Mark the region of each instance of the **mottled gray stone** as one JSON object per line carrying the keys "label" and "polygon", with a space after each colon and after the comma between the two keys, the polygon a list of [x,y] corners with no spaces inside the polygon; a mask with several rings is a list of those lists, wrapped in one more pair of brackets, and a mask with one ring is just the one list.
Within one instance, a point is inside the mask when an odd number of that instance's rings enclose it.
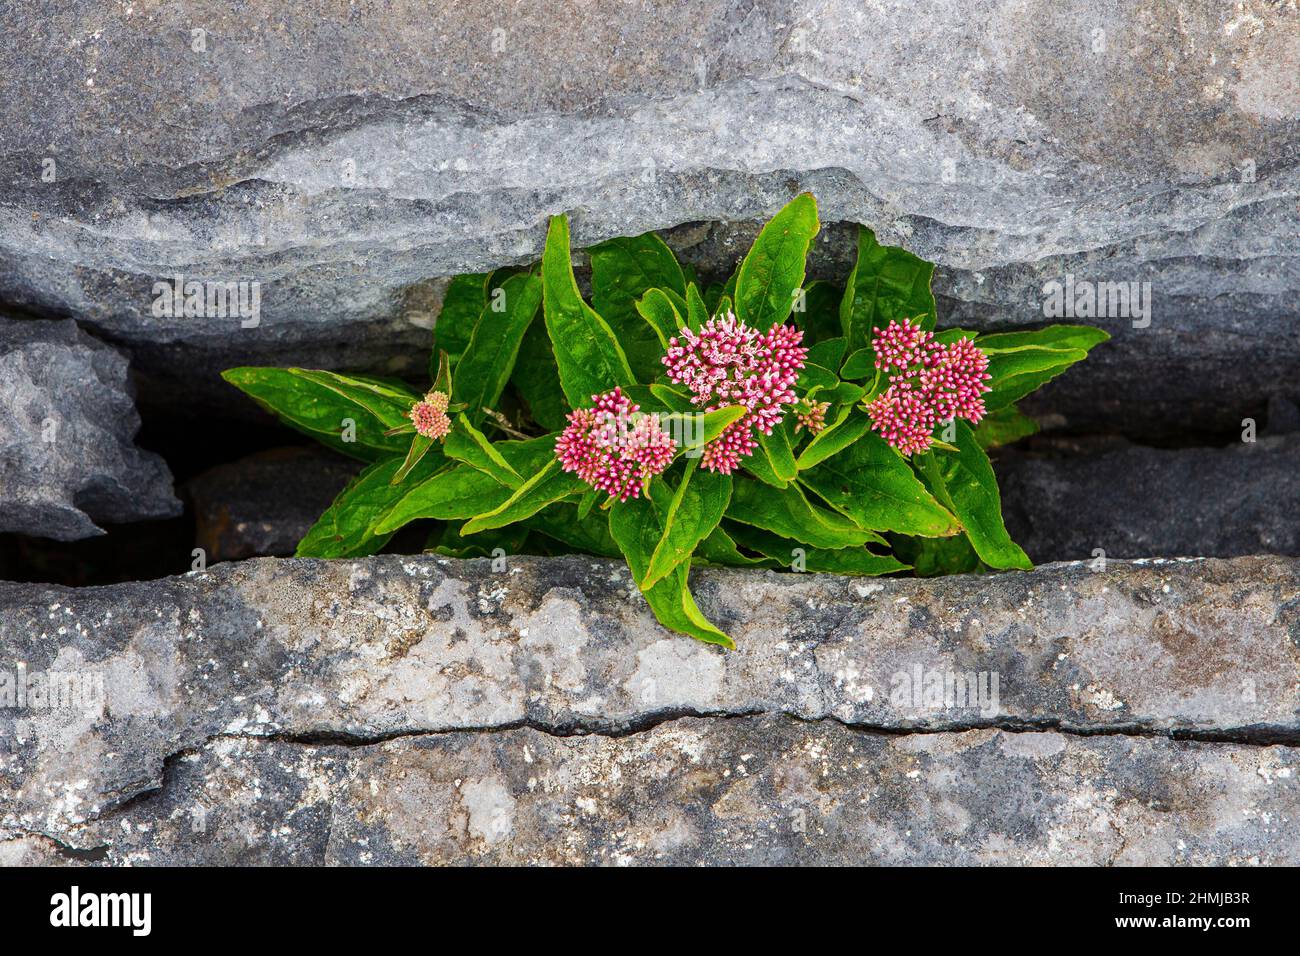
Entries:
{"label": "mottled gray stone", "polygon": [[1001,487],[1005,518],[1010,534],[1035,561],[1091,560],[1097,548],[1114,558],[1199,556],[1222,557],[1264,553],[1300,555],[1300,433],[1269,437],[1261,433],[1255,442],[1220,448],[1157,449],[1130,445],[1122,441],[1052,443],[1048,455],[1009,448],[997,454],[995,465]]}
{"label": "mottled gray stone", "polygon": [[81,331],[73,321],[13,320],[0,315],[0,502],[0,532],[16,532],[67,541],[103,534],[95,522],[118,523],[175,516],[182,508],[172,491],[170,470],[159,456],[138,449],[133,441],[140,424],[129,383],[127,362],[118,352]]}
{"label": "mottled gray stone", "polygon": [[[501,572],[489,561],[393,556],[339,562],[264,559],[220,565],[181,578],[80,589],[0,583],[0,641],[6,668],[100,676],[105,695],[58,708],[0,709],[0,830],[59,833],[161,785],[164,761],[224,736],[358,743],[417,733],[530,727],[546,733],[627,732],[679,715],[783,714],[893,731],[1001,727],[1163,735],[1268,744],[1300,739],[1300,561],[1280,558],[1162,562],[1111,562],[1103,573],[1078,564],[993,576],[887,580],[713,570],[695,575],[695,590],[704,611],[732,633],[741,649],[731,654],[670,633],[656,623],[623,566],[593,558],[510,558]],[[952,674],[984,675],[982,699],[927,696]]]}
{"label": "mottled gray stone", "polygon": [[[1117,342],[1062,382],[1041,408],[1084,428],[1104,419],[1135,431],[1224,430],[1276,394],[1291,394],[1300,351],[1294,304],[1300,291],[1297,13],[1290,4],[1155,0],[945,0],[865,6],[845,0],[706,0],[685,11],[666,0],[613,6],[536,0],[471,0],[449,17],[432,17],[418,0],[352,8],[341,18],[331,0],[223,2],[85,11],[66,0],[37,0],[11,12],[0,45],[7,95],[1,99],[0,299],[81,318],[134,350],[148,383],[215,395],[214,371],[236,363],[345,364],[413,373],[421,366],[434,291],[423,280],[537,257],[548,213],[572,211],[576,244],[689,222],[763,219],[801,188],[818,194],[825,222],[863,222],[936,263],[945,319],[988,327],[1042,321],[1042,284],[1052,278],[1151,282],[1155,303],[1150,328],[1107,318]],[[192,278],[262,282],[262,325],[246,330],[230,319],[157,319],[150,314],[153,281],[179,273]],[[708,265],[723,269],[741,248],[718,242]],[[57,163],[57,179],[43,181],[44,159]]]}
{"label": "mottled gray stone", "polygon": [[259,453],[212,469],[187,482],[184,489],[195,514],[196,542],[205,549],[208,562],[235,560],[256,556],[291,556],[304,535],[363,465],[359,462],[318,448],[289,447]]}
{"label": "mottled gray stone", "polygon": [[215,740],[173,762],[163,790],[54,841],[28,835],[0,842],[0,857],[12,863],[45,863],[54,858],[136,865],[466,865],[730,865],[1295,865],[1300,862],[1300,752],[1293,747],[1208,744],[1126,736],[1083,737],[1053,732],[1010,733],[998,730],[894,736],[866,733],[835,723],[769,718],[677,719],[630,736],[559,737],[529,728],[416,737],[368,746],[316,746],[243,738]]}

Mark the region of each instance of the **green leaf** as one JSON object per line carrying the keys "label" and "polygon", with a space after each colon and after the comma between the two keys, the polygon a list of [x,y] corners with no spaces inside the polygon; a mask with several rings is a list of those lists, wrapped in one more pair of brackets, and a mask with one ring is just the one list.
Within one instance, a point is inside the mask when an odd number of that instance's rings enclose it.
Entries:
{"label": "green leaf", "polygon": [[1099,328],[1088,326],[1055,325],[1035,330],[980,335],[976,339],[976,345],[988,355],[1031,349],[1080,350],[1087,351],[1110,338],[1109,334]]}
{"label": "green leaf", "polygon": [[884,541],[879,536],[858,527],[841,515],[810,503],[797,485],[776,489],[756,481],[740,479],[734,483],[731,501],[726,514],[728,519],[758,528],[820,548],[835,549]]}
{"label": "green leaf", "polygon": [[671,250],[657,235],[648,233],[637,237],[612,239],[589,249],[592,274],[592,303],[596,311],[609,325],[624,349],[633,372],[640,381],[649,381],[662,371],[663,346],[657,330],[641,319],[636,301],[653,288],[666,289],[680,295],[686,294],[686,281],[682,270]]}
{"label": "green leaf", "polygon": [[506,501],[475,517],[464,525],[460,532],[463,537],[483,530],[498,528],[529,518],[548,505],[581,491],[587,487],[576,475],[562,471],[558,460],[553,458],[544,468],[513,492]]}
{"label": "green leaf", "polygon": [[737,549],[736,542],[719,526],[713,530],[697,547],[693,560],[697,562],[702,561],[712,565],[747,567],[767,567],[779,564],[768,558],[754,558],[743,554]]}
{"label": "green leaf", "polygon": [[[373,532],[370,527],[375,518],[394,504],[408,490],[403,487],[393,487],[391,483],[393,476],[402,464],[402,458],[394,457],[371,464],[352,480],[314,524],[299,543],[296,552],[297,557],[337,558],[362,556],[376,553],[391,538],[393,531]],[[433,461],[426,461],[415,468],[414,475],[420,479],[431,472],[437,463]]]}
{"label": "green leaf", "polygon": [[768,454],[761,448],[757,448],[752,455],[740,458],[740,464],[744,471],[766,484],[777,489],[786,488],[790,482],[778,475]]}
{"label": "green leaf", "polygon": [[1036,433],[1039,429],[1038,422],[1020,412],[1014,405],[1008,405],[986,415],[974,430],[976,438],[982,448],[989,449],[1012,443],[1020,439]]}
{"label": "green leaf", "polygon": [[870,229],[859,226],[857,264],[848,279],[840,310],[841,325],[850,353],[870,347],[872,329],[887,326],[890,321],[922,317],[921,325],[927,329],[934,329],[936,309],[931,286],[934,265],[900,248],[879,245]]}
{"label": "green leaf", "polygon": [[791,312],[795,295],[803,285],[809,248],[820,227],[815,200],[805,192],[792,200],[764,226],[742,263],[737,277],[735,299],[737,317],[751,327],[765,331],[775,324],[783,322]]}
{"label": "green leaf", "polygon": [[394,485],[401,483],[426,456],[435,444],[433,440],[422,435],[417,434],[412,437],[410,448],[404,460],[393,476],[390,483]]}
{"label": "green leaf", "polygon": [[456,520],[470,518],[486,509],[494,508],[508,499],[513,492],[487,473],[468,465],[459,465],[421,480],[403,483],[397,490],[402,493],[387,510],[377,513],[369,532],[376,535],[391,534],[409,522],[420,519]]}
{"label": "green leaf", "polygon": [[764,457],[771,473],[782,483],[788,483],[794,479],[798,471],[792,448],[790,419],[788,418],[774,427],[770,435],[764,434],[761,430],[755,429],[755,436],[759,446],[752,457]]}
{"label": "green leaf", "polygon": [[687,324],[682,313],[669,295],[663,289],[651,289],[636,304],[637,312],[654,332],[662,350],[667,350],[669,341]]}
{"label": "green leaf", "polygon": [[909,570],[908,566],[893,556],[876,554],[861,546],[836,549],[811,548],[796,541],[750,526],[728,524],[728,530],[740,545],[770,558],[786,569],[847,575],[874,576]]}
{"label": "green leaf", "polygon": [[[242,367],[227,370],[221,374],[225,380],[243,391],[286,424],[346,454],[367,461],[407,453],[410,436],[384,434],[390,429],[409,422],[405,414],[420,397],[414,393],[374,380],[343,376],[330,372],[258,367]],[[354,428],[354,441],[345,441]]]}
{"label": "green leaf", "polygon": [[709,314],[707,307],[695,284],[691,283],[688,287],[686,294],[687,313],[687,324],[694,331],[699,331],[708,320]]}
{"label": "green leaf", "polygon": [[808,360],[800,372],[795,386],[798,391],[805,394],[816,390],[828,390],[836,388],[840,383],[839,377],[832,371]]}
{"label": "green leaf", "polygon": [[707,471],[698,471],[694,460],[688,463],[682,478],[663,519],[664,531],[651,557],[644,586],[652,586],[668,575],[678,564],[689,560],[697,545],[716,528],[731,498],[732,477]]}
{"label": "green leaf", "polygon": [[878,370],[874,367],[875,355],[873,348],[863,348],[857,350],[845,361],[840,373],[843,378],[849,380],[864,380],[874,376]]}
{"label": "green leaf", "polygon": [[689,459],[699,459],[705,445],[716,438],[728,427],[746,414],[746,409],[741,406],[730,406],[710,412],[691,411],[660,414],[660,425],[678,442],[679,452]]}
{"label": "green leaf", "polygon": [[491,444],[483,434],[470,423],[463,413],[457,416],[456,426],[445,439],[443,450],[446,457],[464,462],[492,476],[506,487],[517,489],[525,480],[507,461],[499,450]]}
{"label": "green leaf", "polygon": [[1028,332],[1000,333],[976,338],[976,345],[989,356],[990,392],[984,396],[986,408],[991,412],[1003,408],[1022,398],[1065,371],[1069,366],[1085,358],[1092,347],[1108,339],[1109,335],[1100,329],[1084,326],[1054,326]]}
{"label": "green leaf", "polygon": [[439,554],[460,559],[483,557],[496,557],[494,551],[498,548],[508,556],[529,553],[524,550],[530,529],[521,525],[482,534],[471,540],[461,538],[453,525],[444,525],[431,535],[426,547]]}
{"label": "green leaf", "polygon": [[687,393],[682,389],[660,383],[649,385],[650,392],[654,399],[675,413],[684,414],[695,414],[695,407]]}
{"label": "green leaf", "polygon": [[982,561],[991,567],[1030,570],[1034,566],[1023,550],[1012,541],[1003,524],[998,484],[988,458],[968,424],[960,420],[956,422],[958,453],[930,452],[918,456],[918,464],[935,484],[941,483],[946,502],[960,519],[971,544]]}
{"label": "green leaf", "polygon": [[616,386],[630,386],[635,380],[624,352],[609,326],[581,297],[571,265],[568,222],[566,216],[553,216],[551,220],[542,261],[544,313],[563,391],[570,406],[576,408],[588,406],[594,395],[608,391]]}
{"label": "green leaf", "polygon": [[436,379],[437,374],[438,351],[446,351],[453,360],[458,360],[470,340],[474,328],[488,302],[487,286],[491,278],[490,274],[469,274],[453,277],[444,294],[442,305],[434,326],[434,343],[430,363],[430,380]]}
{"label": "green leaf", "polygon": [[588,249],[592,273],[592,299],[596,310],[611,323],[635,318],[635,302],[651,289],[670,289],[683,296],[687,295],[687,284],[683,271],[671,249],[654,232],[635,237],[611,239]]}
{"label": "green leaf", "polygon": [[985,569],[964,533],[947,538],[927,538],[904,536],[896,536],[894,541],[895,551],[901,559],[910,563],[917,577],[931,577],[943,575],[979,572]]}
{"label": "green leaf", "polygon": [[842,363],[846,347],[846,341],[841,335],[823,340],[808,348],[807,360],[831,370],[838,369]]}
{"label": "green leaf", "polygon": [[[470,421],[476,425],[482,421],[485,408],[495,408],[513,371],[521,343],[541,303],[542,283],[540,279],[526,274],[516,274],[505,280],[499,296],[495,296],[482,313],[460,360],[456,366],[452,397],[453,402],[466,404]],[[504,311],[494,311],[499,305]]]}
{"label": "green leaf", "polygon": [[933,537],[951,535],[961,530],[958,520],[937,502],[900,455],[875,433],[868,431],[845,449],[800,474],[800,481],[838,511],[848,516],[861,528]]}
{"label": "green leaf", "polygon": [[[696,604],[688,586],[689,562],[682,562],[666,577],[649,589],[642,588],[642,592],[659,622],[668,628],[706,642],[734,649],[734,642],[706,619]],[[622,552],[639,587],[646,578],[654,548],[662,536],[663,528],[654,503],[648,497],[639,497],[616,505],[609,513],[610,533]],[[662,487],[654,492],[665,498],[661,479],[656,479],[651,483]]]}
{"label": "green leaf", "polygon": [[814,436],[798,457],[797,466],[800,471],[813,467],[830,457],[850,446],[870,430],[870,419],[866,414],[849,406],[841,408],[835,420]]}
{"label": "green leaf", "polygon": [[568,408],[560,383],[556,363],[545,324],[534,322],[527,331],[517,357],[511,382],[527,406],[533,421],[549,431],[558,431],[565,427]]}

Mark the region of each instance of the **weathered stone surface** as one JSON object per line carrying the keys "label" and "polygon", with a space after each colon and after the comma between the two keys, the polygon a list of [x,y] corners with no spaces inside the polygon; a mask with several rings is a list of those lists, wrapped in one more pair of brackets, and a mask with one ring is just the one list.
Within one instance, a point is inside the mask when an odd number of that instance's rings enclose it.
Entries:
{"label": "weathered stone surface", "polygon": [[208,562],[236,560],[254,556],[291,556],[302,537],[360,469],[361,463],[323,449],[291,447],[256,454],[215,468],[187,482],[184,490],[195,512],[197,543],[206,550]]}
{"label": "weathered stone surface", "polygon": [[116,351],[79,330],[73,321],[21,321],[0,317],[0,532],[17,532],[68,541],[104,533],[94,522],[115,523],[174,516],[182,509],[172,492],[170,471],[160,457],[137,448],[133,441],[140,424],[131,393],[126,360]]}
{"label": "weathered stone surface", "polygon": [[[1095,360],[1105,375],[1086,387],[1076,371],[1044,408],[1086,427],[1098,415],[1133,429],[1226,428],[1291,385],[1300,354],[1295,305],[1299,284],[1297,13],[1291,4],[1145,1],[1113,6],[1093,0],[943,0],[865,7],[847,0],[710,0],[690,6],[474,0],[441,18],[414,0],[337,12],[334,0],[138,4],[87,13],[63,0],[39,0],[11,12],[0,46],[7,95],[0,99],[4,178],[0,185],[0,299],[81,318],[134,350],[150,382],[186,372],[191,395],[225,365],[258,362],[420,367],[432,299],[422,280],[536,257],[548,213],[572,210],[577,244],[688,222],[762,219],[800,188],[817,192],[826,222],[863,222],[941,265],[937,284],[949,320],[988,326],[1042,321],[1042,284],[1069,273],[1088,281],[1150,281],[1154,304],[1150,328],[1108,318],[1118,340]],[[231,319],[156,319],[152,283],[179,273],[194,279],[262,282],[262,324],[247,330]],[[711,268],[744,249],[716,242]]]}
{"label": "weathered stone surface", "polygon": [[1091,560],[1097,548],[1112,558],[1199,556],[1226,557],[1263,553],[1300,555],[1300,434],[1288,434],[1222,448],[1157,449],[1129,445],[1121,440],[1093,443],[1057,442],[1052,450],[1061,456],[1041,457],[1012,448],[1001,450],[996,460],[1007,528],[1034,561]]}
{"label": "weathered stone surface", "polygon": [[163,790],[54,841],[28,835],[0,843],[0,856],[16,864],[62,857],[108,864],[585,865],[671,864],[1086,865],[1296,865],[1300,860],[1300,752],[1293,747],[1208,744],[1126,736],[1083,737],[1053,732],[1011,733],[995,730],[891,736],[857,731],[834,722],[770,718],[678,719],[627,737],[559,737],[528,728],[491,733],[452,733],[357,747],[315,746],[241,738],[215,740],[173,762]]}
{"label": "weathered stone surface", "polygon": [[[502,572],[486,560],[463,562],[430,556],[338,562],[260,559],[160,581],[86,589],[0,584],[0,645],[11,669],[23,661],[28,671],[99,676],[105,694],[66,706],[0,710],[0,829],[58,834],[161,784],[165,759],[225,735],[358,743],[405,734],[528,726],[546,732],[626,732],[678,715],[784,714],[896,731],[1003,727],[1156,734],[1254,743],[1292,743],[1300,737],[1300,561],[1279,558],[1162,562],[1111,562],[1104,573],[1076,564],[997,576],[883,580],[708,570],[694,580],[701,607],[734,635],[741,650],[728,654],[659,628],[623,567],[605,560],[511,558]],[[980,696],[944,699],[943,680],[974,675]]]}

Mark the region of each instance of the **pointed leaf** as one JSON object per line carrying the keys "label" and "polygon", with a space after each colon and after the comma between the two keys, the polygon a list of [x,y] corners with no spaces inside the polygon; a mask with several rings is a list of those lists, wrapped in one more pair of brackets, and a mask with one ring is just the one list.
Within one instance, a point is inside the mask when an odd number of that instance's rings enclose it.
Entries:
{"label": "pointed leaf", "polygon": [[958,453],[929,452],[922,456],[922,467],[936,467],[946,492],[947,501],[960,520],[972,545],[982,561],[991,567],[1030,570],[1033,566],[1026,554],[1009,536],[1002,519],[999,488],[987,455],[980,446],[970,426],[965,421],[956,421]]}
{"label": "pointed leaf", "polygon": [[[402,464],[402,458],[392,457],[370,465],[352,480],[314,524],[299,543],[296,552],[297,557],[337,558],[370,555],[381,549],[391,537],[392,531],[377,533],[370,530],[372,521],[406,493],[407,488],[391,486],[392,477]],[[417,479],[427,476],[435,466],[433,462],[417,465],[414,473]]]}
{"label": "pointed leaf", "polygon": [[847,575],[872,576],[894,573],[910,569],[908,565],[903,563],[893,556],[874,553],[861,546],[836,549],[815,548],[752,526],[727,524],[728,530],[739,544],[768,557],[787,570],[799,570],[799,563],[804,571]]}
{"label": "pointed leaf", "polygon": [[[689,562],[682,562],[666,577],[648,590],[642,588],[642,593],[659,622],[666,627],[705,642],[734,648],[734,642],[706,619],[696,604],[688,586]],[[611,535],[623,553],[634,579],[639,584],[645,580],[654,547],[662,535],[662,526],[654,503],[645,496],[623,502],[611,509],[609,517]],[[651,484],[663,484],[657,480]]]}
{"label": "pointed leaf", "polygon": [[732,478],[709,471],[697,470],[695,462],[690,461],[663,519],[664,531],[652,555],[646,575],[645,586],[652,586],[667,575],[680,563],[689,560],[697,545],[716,528],[731,498]]}
{"label": "pointed leaf", "polygon": [[652,289],[636,302],[636,311],[654,331],[662,349],[667,349],[669,341],[679,333],[680,329],[686,325],[684,313],[680,311],[670,296],[662,289]]}
{"label": "pointed leaf", "polygon": [[734,483],[730,504],[726,513],[728,519],[756,527],[817,547],[831,549],[858,546],[883,540],[877,534],[857,528],[852,521],[837,513],[810,503],[797,484],[783,489],[776,489],[756,481],[740,479]]}
{"label": "pointed leaf", "polygon": [[498,528],[526,519],[552,503],[584,490],[587,486],[576,475],[562,471],[558,460],[553,458],[544,468],[513,492],[509,498],[498,506],[484,512],[465,524],[460,532],[464,537],[482,530]]}
{"label": "pointed leaf", "polygon": [[795,296],[803,285],[809,248],[820,227],[816,204],[811,194],[803,193],[793,199],[764,226],[742,263],[736,281],[735,300],[737,317],[751,327],[765,331],[775,324],[784,322],[791,312]]}
{"label": "pointed leaf", "polygon": [[[404,414],[419,399],[416,394],[372,381],[322,372],[308,374],[303,370],[272,368],[242,367],[227,370],[221,374],[225,380],[243,391],[286,424],[345,454],[367,461],[406,453],[410,444],[409,435],[388,435],[388,429],[409,423]],[[344,440],[354,432],[355,441]]]}
{"label": "pointed leaf", "polygon": [[920,317],[922,327],[934,329],[936,309],[934,299],[930,289],[934,266],[901,248],[880,246],[871,230],[860,226],[858,234],[858,252],[856,264],[848,279],[840,310],[841,325],[850,353],[870,347],[872,329],[885,327],[892,321]]}
{"label": "pointed leaf", "polygon": [[568,408],[559,380],[558,371],[545,322],[534,322],[529,326],[517,357],[511,383],[525,402],[533,421],[551,432],[565,428]]}
{"label": "pointed leaf", "polygon": [[[542,283],[540,279],[526,274],[517,274],[507,278],[500,288],[501,294],[494,297],[481,315],[455,371],[452,400],[466,405],[468,418],[475,426],[483,420],[485,408],[495,408],[513,371],[521,343],[541,303]],[[504,311],[494,311],[499,305]]]}
{"label": "pointed leaf", "polygon": [[594,395],[603,393],[617,386],[629,386],[635,381],[624,352],[607,323],[581,297],[572,269],[567,216],[554,216],[551,220],[542,261],[544,312],[562,388],[571,408],[588,407]]}
{"label": "pointed leaf", "polygon": [[900,455],[875,433],[868,431],[843,450],[800,474],[799,480],[834,508],[850,518],[861,528],[926,536],[945,536],[961,531],[958,520],[937,502]]}
{"label": "pointed leaf", "polygon": [[502,484],[516,490],[525,480],[507,461],[499,450],[491,444],[483,434],[470,423],[463,413],[457,416],[456,427],[449,433],[444,442],[443,451],[446,457],[464,462],[492,476]]}
{"label": "pointed leaf", "polygon": [[812,467],[850,446],[870,430],[870,420],[866,414],[849,406],[841,408],[835,420],[815,436],[802,451],[796,464],[801,471]]}
{"label": "pointed leaf", "polygon": [[437,378],[438,351],[446,351],[453,359],[459,359],[470,339],[473,329],[488,301],[487,285],[491,277],[487,273],[462,275],[452,278],[444,294],[442,304],[434,326],[434,346],[431,353],[429,373],[431,381]]}
{"label": "pointed leaf", "polygon": [[401,483],[424,458],[428,454],[435,444],[433,440],[422,435],[417,434],[412,437],[410,449],[404,460],[391,479],[390,483],[394,485]]}
{"label": "pointed leaf", "polygon": [[786,419],[773,428],[772,432],[769,436],[756,428],[754,432],[758,445],[753,457],[761,457],[765,458],[771,474],[784,484],[796,478],[798,471],[792,448],[790,420]]}

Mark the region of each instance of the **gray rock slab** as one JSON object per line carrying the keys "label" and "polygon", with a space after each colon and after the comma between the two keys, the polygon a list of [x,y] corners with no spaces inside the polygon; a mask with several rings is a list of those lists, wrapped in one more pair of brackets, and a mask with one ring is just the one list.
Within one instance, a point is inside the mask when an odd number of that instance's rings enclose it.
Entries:
{"label": "gray rock slab", "polygon": [[161,786],[165,766],[220,736],[259,736],[301,743],[368,743],[408,734],[529,727],[548,733],[628,733],[680,715],[784,714],[889,731],[956,731],[984,727],[1140,734],[1256,744],[1294,743],[1300,734],[1300,562],[1270,557],[1191,561],[1110,562],[1103,572],[1081,564],[1048,566],[1031,573],[890,580],[712,570],[694,576],[701,608],[734,636],[741,650],[730,653],[669,633],[656,623],[623,565],[589,558],[509,558],[500,572],[489,561],[393,556],[341,562],[264,559],[220,565],[182,577],[77,590],[43,585],[0,584],[0,679],[14,689],[41,673],[47,692],[0,711],[0,829],[57,834]]}
{"label": "gray rock slab", "polygon": [[141,423],[134,404],[126,359],[114,349],[81,331],[73,321],[14,320],[0,316],[0,501],[0,530],[69,541],[104,533],[95,522],[119,523],[175,516],[182,509],[172,490],[171,474],[161,457],[138,448],[133,441]]}
{"label": "gray rock slab", "polygon": [[[572,212],[576,244],[695,222],[742,223],[767,217],[801,188],[818,194],[825,222],[862,222],[936,263],[946,320],[988,327],[1043,322],[1043,283],[1055,279],[1151,283],[1151,325],[1136,329],[1127,315],[1099,320],[1118,335],[1088,386],[1076,370],[1045,409],[1090,428],[1089,416],[1155,432],[1193,425],[1220,430],[1291,385],[1300,354],[1295,304],[1300,287],[1298,125],[1296,10],[1269,1],[1105,4],[1094,0],[942,0],[868,7],[845,0],[705,0],[685,15],[666,3],[605,7],[540,0],[472,0],[446,19],[409,0],[336,16],[330,0],[260,0],[233,8],[217,0],[86,13],[68,0],[38,0],[13,11],[0,44],[7,93],[0,103],[4,174],[0,197],[0,300],[78,318],[134,350],[143,373],[168,395],[215,389],[215,371],[232,364],[346,365],[414,374],[422,365],[435,292],[425,280],[537,257],[549,213]],[[195,280],[260,282],[261,324],[249,329],[230,317],[166,318],[152,314],[153,284],[179,274]],[[709,262],[717,270],[739,249],[719,241]]]}
{"label": "gray rock slab", "polygon": [[1010,448],[997,453],[995,468],[999,478],[1007,527],[1014,538],[1035,561],[1091,560],[1097,548],[1113,558],[1197,556],[1229,557],[1262,553],[1300,555],[1300,523],[1296,511],[1300,498],[1300,434],[1291,433],[1221,448],[1157,449],[1114,441],[1101,444],[1060,442],[1049,456]]}
{"label": "gray rock slab", "polygon": [[865,733],[831,721],[806,722],[780,717],[677,719],[628,736],[557,737],[532,728],[423,736],[358,747],[308,745],[243,738],[215,740],[173,761],[162,790],[55,839],[29,833],[0,840],[0,858],[12,864],[65,861],[121,865],[645,865],[1296,865],[1300,860],[1300,752],[1293,747],[1195,743],[1155,738],[989,730],[897,736]]}
{"label": "gray rock slab", "polygon": [[361,463],[323,449],[288,447],[267,451],[215,467],[187,482],[184,491],[194,508],[197,544],[205,549],[208,562],[235,560],[256,556],[293,556],[298,542],[362,467]]}

